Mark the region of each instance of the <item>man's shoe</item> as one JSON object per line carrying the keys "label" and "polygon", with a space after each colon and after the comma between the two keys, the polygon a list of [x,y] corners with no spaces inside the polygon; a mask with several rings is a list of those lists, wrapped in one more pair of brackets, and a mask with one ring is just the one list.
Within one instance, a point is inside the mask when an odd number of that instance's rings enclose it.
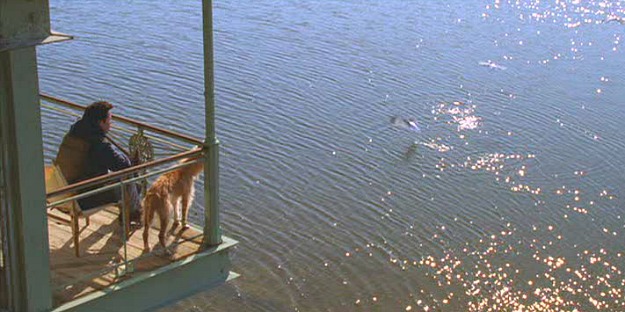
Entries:
{"label": "man's shoe", "polygon": [[141,217],[141,211],[132,211],[130,215],[130,223],[134,225],[141,226],[142,222]]}

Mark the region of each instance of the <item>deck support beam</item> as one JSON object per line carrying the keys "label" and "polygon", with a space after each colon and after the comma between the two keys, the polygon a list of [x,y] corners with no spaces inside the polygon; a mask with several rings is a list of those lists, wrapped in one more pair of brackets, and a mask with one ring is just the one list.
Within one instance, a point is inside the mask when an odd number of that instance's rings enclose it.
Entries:
{"label": "deck support beam", "polygon": [[215,129],[215,100],[214,77],[213,42],[212,4],[211,0],[202,0],[203,15],[204,74],[205,100],[205,126],[206,130],[205,141],[206,158],[204,172],[205,217],[204,232],[204,243],[209,246],[214,246],[222,243],[220,224],[219,199],[219,142],[216,136]]}

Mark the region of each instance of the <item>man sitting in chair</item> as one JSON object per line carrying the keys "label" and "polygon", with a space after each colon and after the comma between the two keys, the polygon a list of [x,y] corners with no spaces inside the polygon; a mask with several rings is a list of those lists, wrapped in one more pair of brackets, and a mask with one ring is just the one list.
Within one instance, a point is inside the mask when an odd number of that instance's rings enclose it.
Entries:
{"label": "man sitting in chair", "polygon": [[[64,137],[55,161],[68,183],[70,184],[130,167],[132,164],[129,158],[114,147],[111,143],[106,140],[106,135],[111,128],[112,116],[111,109],[115,106],[105,101],[93,102],[87,107],[81,119],[72,125],[69,131]],[[118,203],[121,198],[121,192],[119,188],[110,190],[77,200],[82,210],[86,210],[110,203]],[[130,210],[130,222],[137,224],[141,223],[141,206],[138,185],[131,183],[126,186],[125,203]],[[122,219],[120,214],[120,225]]]}

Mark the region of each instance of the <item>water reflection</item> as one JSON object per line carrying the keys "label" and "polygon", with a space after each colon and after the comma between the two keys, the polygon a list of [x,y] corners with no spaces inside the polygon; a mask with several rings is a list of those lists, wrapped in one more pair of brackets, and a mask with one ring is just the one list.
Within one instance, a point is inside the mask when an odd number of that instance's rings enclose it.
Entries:
{"label": "water reflection", "polygon": [[[625,277],[617,265],[622,262],[622,253],[610,254],[606,249],[599,249],[594,251],[584,250],[576,254],[572,261],[563,256],[550,253],[555,241],[542,242],[534,238],[528,249],[522,244],[509,243],[513,232],[508,230],[480,241],[479,246],[463,248],[461,257],[450,253],[439,259],[429,256],[419,261],[418,265],[429,269],[429,274],[446,295],[429,304],[441,306],[449,304],[456,300],[466,300],[457,306],[466,306],[468,311],[500,311],[504,309],[515,311],[585,311],[592,307],[598,310],[616,311],[625,308],[624,296]],[[530,253],[535,266],[519,265],[518,258],[524,258],[524,252]],[[454,299],[454,291],[461,291],[468,297]],[[559,235],[557,240],[564,239]]]}
{"label": "water reflection", "polygon": [[432,112],[435,115],[434,120],[439,120],[448,124],[453,124],[457,126],[457,131],[472,130],[478,128],[481,124],[481,117],[475,115],[476,106],[468,104],[459,101],[455,101],[450,104],[445,103],[441,103],[434,108]]}

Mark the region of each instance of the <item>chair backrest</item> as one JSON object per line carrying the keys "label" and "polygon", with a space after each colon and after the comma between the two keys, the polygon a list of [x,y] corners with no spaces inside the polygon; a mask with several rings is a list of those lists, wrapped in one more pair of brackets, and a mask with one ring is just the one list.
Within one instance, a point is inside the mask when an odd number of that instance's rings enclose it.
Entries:
{"label": "chair backrest", "polygon": [[[53,163],[52,165],[45,165],[45,176],[46,194],[56,190],[68,185],[68,184],[62,173],[60,169],[57,165]],[[76,213],[80,212],[80,208],[77,202],[74,200],[59,205],[55,207],[65,212],[68,212],[72,211]],[[75,195],[70,192],[65,194],[59,195],[53,197],[48,199],[48,202],[52,203]]]}

